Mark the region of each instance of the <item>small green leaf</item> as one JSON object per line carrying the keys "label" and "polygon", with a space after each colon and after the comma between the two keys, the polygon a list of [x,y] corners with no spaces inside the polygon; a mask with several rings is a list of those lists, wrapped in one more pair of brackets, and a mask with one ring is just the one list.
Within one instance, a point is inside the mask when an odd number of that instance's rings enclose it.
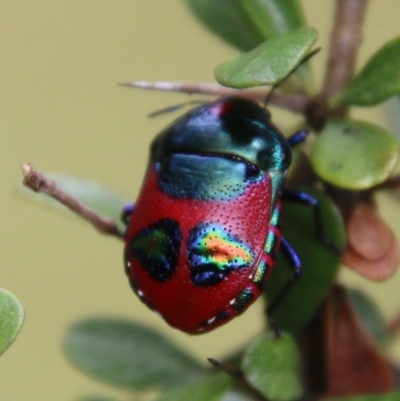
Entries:
{"label": "small green leaf", "polygon": [[155,400],[157,401],[217,401],[221,400],[230,387],[231,385],[231,379],[225,374],[221,373],[200,382],[181,386],[168,391],[164,393]]}
{"label": "small green leaf", "polygon": [[185,0],[186,4],[195,16],[207,27],[217,35],[230,44],[244,51],[250,50],[263,42],[264,38],[254,25],[244,9],[240,0],[219,1],[211,0]]}
{"label": "small green leaf", "polygon": [[327,401],[400,401],[400,393],[387,393],[389,394],[370,395],[350,396],[342,397],[330,398],[326,398]]}
{"label": "small green leaf", "polygon": [[215,70],[215,76],[218,82],[223,85],[235,88],[245,88],[264,85],[269,85],[276,84],[290,74],[299,64],[307,54],[316,40],[318,35],[316,30],[312,28],[300,28],[272,38],[266,41],[254,49],[218,66]]}
{"label": "small green leaf", "polygon": [[297,0],[241,0],[242,5],[259,31],[266,40],[273,36],[285,33],[287,31],[300,28],[305,25],[305,17],[300,2]]}
{"label": "small green leaf", "polygon": [[272,335],[265,335],[254,342],[247,350],[244,356],[242,364],[242,369],[248,382],[268,399],[276,401],[286,401],[298,399],[302,396],[302,389],[300,381],[300,358],[294,338],[285,333],[279,339]]}
{"label": "small green leaf", "polygon": [[[305,22],[301,6],[297,0],[287,0],[283,2],[279,0],[233,0],[225,1],[203,0],[186,0],[186,3],[197,18],[212,31],[227,42],[243,51],[247,51],[253,49],[267,39],[293,29],[303,26]],[[313,88],[313,77],[310,67],[305,64],[298,67],[296,73],[283,82],[280,89],[286,92],[304,91],[304,87],[309,93]]]}
{"label": "small green leaf", "polygon": [[205,376],[206,370],[182,350],[162,335],[138,323],[115,319],[97,319],[93,318],[76,323],[67,331],[63,345],[65,354],[70,362],[79,369],[96,379],[115,386],[132,390],[161,389],[192,382]]}
{"label": "small green leaf", "polygon": [[[108,189],[92,181],[82,179],[65,174],[49,173],[45,176],[55,181],[66,193],[67,193],[100,215],[114,220],[119,226],[122,231],[124,227],[120,217],[123,207],[130,202]],[[35,193],[21,185],[19,192],[34,201],[56,209],[70,212],[67,208],[48,196],[42,193]]]}
{"label": "small green leaf", "polygon": [[351,189],[367,189],[386,180],[396,165],[398,154],[398,144],[392,134],[380,127],[364,122],[347,119],[337,119],[329,122],[313,143],[311,151],[311,162],[316,172],[325,180],[339,187]]}
{"label": "small green leaf", "polygon": [[[297,0],[241,0],[243,7],[247,12],[254,24],[262,34],[265,39],[269,39],[274,36],[283,34],[288,31],[300,28],[305,26],[305,19],[301,3]],[[310,65],[304,64],[298,66],[297,71],[286,80],[279,86],[281,91],[290,93],[302,91],[306,87],[308,92],[312,92],[314,85],[313,77]]]}
{"label": "small green leaf", "polygon": [[373,55],[360,72],[339,94],[332,99],[332,105],[342,104],[360,106],[372,106],[378,104],[391,97],[400,94],[400,37],[397,37],[386,44],[378,51]]}
{"label": "small green leaf", "polygon": [[387,326],[384,318],[377,306],[371,298],[361,290],[355,289],[348,289],[348,293],[353,309],[370,334],[383,350],[388,343]]}
{"label": "small green leaf", "polygon": [[24,313],[23,308],[19,301],[9,292],[3,289],[0,289],[0,355],[10,346],[15,339],[19,332],[22,326],[24,317]]}
{"label": "small green leaf", "polygon": [[[313,207],[288,200],[283,201],[283,234],[299,255],[302,263],[303,271],[301,276],[273,313],[273,317],[281,329],[297,334],[313,316],[325,297],[337,275],[340,264],[341,255],[320,238],[318,238],[315,229],[315,217]],[[306,190],[319,200],[321,209],[323,229],[326,238],[339,248],[345,247],[345,232],[342,219],[337,209],[328,196],[319,191],[307,188]],[[293,275],[292,268],[284,254],[279,253],[278,260],[271,277],[265,284],[265,289],[268,301],[272,301]]]}

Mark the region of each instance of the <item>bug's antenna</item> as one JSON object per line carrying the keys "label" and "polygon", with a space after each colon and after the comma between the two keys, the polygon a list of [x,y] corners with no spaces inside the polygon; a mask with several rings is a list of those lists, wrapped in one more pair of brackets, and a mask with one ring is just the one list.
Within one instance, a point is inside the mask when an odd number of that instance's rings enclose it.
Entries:
{"label": "bug's antenna", "polygon": [[151,118],[155,117],[172,112],[176,111],[186,106],[206,103],[206,101],[202,100],[190,100],[192,101],[188,101],[181,103],[168,106],[161,109],[156,110],[148,114],[148,117]]}

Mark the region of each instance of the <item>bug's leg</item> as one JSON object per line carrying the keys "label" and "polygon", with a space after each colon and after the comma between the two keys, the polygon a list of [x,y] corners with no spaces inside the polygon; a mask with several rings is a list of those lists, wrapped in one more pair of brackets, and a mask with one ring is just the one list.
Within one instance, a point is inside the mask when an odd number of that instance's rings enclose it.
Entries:
{"label": "bug's leg", "polygon": [[287,140],[289,144],[292,148],[294,147],[305,140],[309,133],[309,131],[305,129],[304,129],[296,132],[288,138],[287,139]]}
{"label": "bug's leg", "polygon": [[128,225],[130,217],[133,212],[134,208],[134,204],[130,204],[125,206],[124,206],[121,213],[121,218],[122,222],[126,225]]}
{"label": "bug's leg", "polygon": [[298,280],[301,276],[302,272],[302,264],[299,256],[295,250],[285,238],[281,237],[280,249],[288,260],[291,266],[293,272],[293,276],[285,284],[271,303],[267,306],[267,313],[270,325],[274,330],[277,337],[281,336],[281,333],[272,315],[274,311],[279,305],[286,296],[293,286]]}
{"label": "bug's leg", "polygon": [[326,236],[324,230],[321,205],[318,199],[311,194],[307,192],[298,190],[288,189],[283,189],[282,196],[286,199],[306,205],[312,207],[313,212],[314,216],[314,227],[316,238],[321,241],[327,245],[336,252],[340,254],[342,251],[331,239]]}

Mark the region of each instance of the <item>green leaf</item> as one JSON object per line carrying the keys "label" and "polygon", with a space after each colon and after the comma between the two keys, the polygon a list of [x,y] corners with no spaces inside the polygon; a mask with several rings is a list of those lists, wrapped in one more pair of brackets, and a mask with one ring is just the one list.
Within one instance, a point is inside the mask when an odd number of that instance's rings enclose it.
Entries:
{"label": "green leaf", "polygon": [[215,70],[215,76],[218,82],[223,85],[235,88],[245,88],[263,85],[272,85],[277,83],[286,77],[295,69],[308,53],[317,38],[317,31],[312,28],[301,28],[301,29],[290,31],[282,35],[274,37],[266,41],[254,49],[218,66]]}
{"label": "green leaf", "polygon": [[220,373],[203,381],[175,388],[164,393],[155,400],[158,401],[217,401],[221,400],[230,387],[231,385],[231,378],[225,374]]}
{"label": "green leaf", "polygon": [[303,11],[300,2],[297,0],[241,0],[242,6],[247,12],[254,24],[266,40],[273,36],[285,33],[287,31],[300,28],[305,25],[305,20]]}
{"label": "green leaf", "polygon": [[332,105],[342,104],[360,106],[372,106],[378,104],[391,97],[400,94],[400,37],[397,37],[386,44],[378,51],[373,55],[360,72],[347,86],[345,89],[332,99]]}
{"label": "green leaf", "polygon": [[162,389],[192,382],[205,376],[206,370],[182,350],[162,335],[138,323],[109,318],[93,318],[76,323],[67,332],[63,344],[64,352],[68,359],[74,366],[96,379],[109,384],[131,390]]}
{"label": "green leaf", "polygon": [[242,369],[248,382],[268,399],[276,401],[286,401],[298,399],[302,396],[302,389],[300,381],[300,357],[295,340],[289,335],[285,333],[281,337],[277,338],[273,335],[265,335],[254,342],[247,350],[244,356],[242,364]]}
{"label": "green leaf", "polygon": [[9,292],[3,289],[0,289],[0,355],[10,346],[15,339],[19,332],[22,326],[24,318],[24,313],[23,308],[17,298]]}
{"label": "green leaf", "polygon": [[385,320],[379,309],[373,300],[366,294],[362,291],[357,289],[348,289],[348,293],[353,309],[370,334],[381,348],[384,349],[388,342],[387,327]]}
{"label": "green leaf", "polygon": [[[262,34],[265,39],[269,39],[274,36],[283,34],[288,31],[300,28],[305,26],[305,19],[302,7],[298,0],[241,0],[243,7],[247,12],[254,24]],[[298,92],[304,90],[304,85],[310,93],[314,87],[313,75],[309,64],[299,65],[295,73],[282,83],[280,90],[286,92]]]}
{"label": "green leaf", "polygon": [[[299,332],[312,317],[324,299],[337,275],[340,264],[340,254],[318,237],[315,228],[315,217],[313,207],[284,199],[283,206],[283,234],[299,255],[302,263],[303,271],[301,276],[273,313],[274,318],[280,328],[295,333]],[[322,213],[323,232],[328,239],[339,248],[343,248],[345,243],[345,232],[342,219],[337,209],[328,196],[319,191],[307,187],[307,191],[318,199]],[[278,260],[271,277],[265,284],[265,289],[268,301],[272,301],[293,275],[292,268],[284,255],[279,253]]]}
{"label": "green leaf", "polygon": [[[104,187],[95,182],[82,179],[65,174],[47,173],[45,175],[56,182],[64,191],[100,215],[114,220],[122,231],[124,227],[120,217],[123,207],[130,202],[119,195]],[[69,209],[62,205],[58,202],[43,193],[35,193],[29,189],[21,185],[19,188],[19,192],[30,199],[34,201],[58,210],[67,211],[70,213]]]}
{"label": "green leaf", "polygon": [[369,123],[347,119],[337,119],[329,122],[313,143],[311,151],[311,162],[316,172],[325,180],[339,187],[351,189],[366,189],[385,181],[395,167],[398,157],[398,144],[392,134],[380,127]]}
{"label": "green leaf", "polygon": [[211,0],[185,0],[186,4],[195,16],[207,27],[214,33],[230,44],[241,50],[246,51],[252,49],[262,42],[264,38],[254,25],[244,9],[240,0],[219,1]]}
{"label": "green leaf", "polygon": [[350,396],[342,397],[330,398],[326,398],[326,400],[333,401],[400,401],[400,393],[387,393],[389,394],[370,395]]}
{"label": "green leaf", "polygon": [[[267,39],[293,29],[299,28],[305,24],[302,8],[298,0],[287,0],[283,2],[279,0],[233,0],[225,1],[203,0],[185,0],[187,4],[195,16],[208,28],[227,42],[243,51],[247,51],[253,49]],[[311,91],[313,87],[313,79],[311,71],[308,65],[301,65],[294,75],[290,76],[281,86],[280,90],[292,92],[306,90]]]}

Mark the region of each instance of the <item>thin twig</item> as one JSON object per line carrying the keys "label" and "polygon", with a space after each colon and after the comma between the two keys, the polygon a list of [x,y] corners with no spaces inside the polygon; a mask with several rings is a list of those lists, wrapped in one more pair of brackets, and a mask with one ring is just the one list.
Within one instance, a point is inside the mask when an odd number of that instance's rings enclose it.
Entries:
{"label": "thin twig", "polygon": [[[236,89],[230,88],[214,83],[199,83],[181,82],[159,81],[135,81],[131,82],[120,82],[119,85],[132,88],[150,90],[177,92],[181,92],[189,94],[201,94],[219,96],[238,96],[260,102],[264,102],[268,94],[268,91],[253,89]],[[298,94],[296,95],[288,95],[274,92],[269,99],[271,104],[278,107],[298,113],[304,114],[307,108],[308,100],[306,96]]]}
{"label": "thin twig", "polygon": [[214,358],[207,358],[208,361],[214,366],[219,369],[223,371],[236,380],[245,380],[243,373],[240,369],[224,363]]}
{"label": "thin twig", "polygon": [[328,99],[334,94],[341,90],[349,81],[353,77],[358,49],[362,41],[362,27],[366,8],[368,0],[337,0],[334,20],[334,24],[330,40],[330,48],[326,73],[321,94],[324,99]]}
{"label": "thin twig", "polygon": [[256,400],[263,401],[267,400],[258,390],[251,386],[246,379],[242,371],[239,369],[213,358],[206,358],[216,368],[221,370],[226,373],[233,378],[233,379],[250,393],[251,393]]}
{"label": "thin twig", "polygon": [[58,186],[56,182],[49,179],[36,169],[29,164],[24,164],[22,167],[24,177],[23,184],[35,192],[39,192],[44,193],[56,200],[87,221],[95,227],[100,233],[114,236],[120,239],[124,239],[124,237],[113,220],[99,216],[93,211],[88,208],[70,195],[65,192]]}

